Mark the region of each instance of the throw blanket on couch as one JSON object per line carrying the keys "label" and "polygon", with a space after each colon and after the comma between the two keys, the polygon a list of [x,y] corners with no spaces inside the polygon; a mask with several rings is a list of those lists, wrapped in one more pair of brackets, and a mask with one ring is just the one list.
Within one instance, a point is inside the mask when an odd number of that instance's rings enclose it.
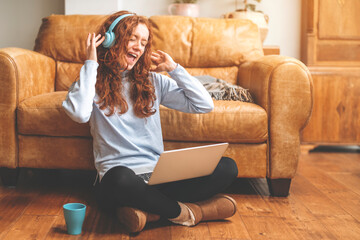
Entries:
{"label": "throw blanket on couch", "polygon": [[209,93],[211,97],[215,99],[216,100],[230,100],[248,102],[253,102],[252,96],[248,90],[236,85],[229,84],[229,83],[221,79],[218,79],[212,76],[207,75],[204,75],[200,76],[193,76],[196,78],[200,81]]}

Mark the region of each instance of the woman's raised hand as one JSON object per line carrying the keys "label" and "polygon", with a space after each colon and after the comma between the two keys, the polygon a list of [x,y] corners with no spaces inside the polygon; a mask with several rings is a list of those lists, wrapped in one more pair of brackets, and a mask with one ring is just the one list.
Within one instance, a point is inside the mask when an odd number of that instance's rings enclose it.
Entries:
{"label": "woman's raised hand", "polygon": [[87,43],[87,60],[92,60],[97,61],[97,57],[96,48],[105,40],[105,36],[101,37],[101,36],[99,33],[96,37],[95,34],[96,33],[90,33],[88,34]]}
{"label": "woman's raised hand", "polygon": [[160,50],[155,51],[157,52],[152,52],[151,59],[155,66],[153,69],[150,70],[157,72],[162,72],[164,71],[169,72],[173,71],[176,67],[177,65],[170,56],[166,53]]}

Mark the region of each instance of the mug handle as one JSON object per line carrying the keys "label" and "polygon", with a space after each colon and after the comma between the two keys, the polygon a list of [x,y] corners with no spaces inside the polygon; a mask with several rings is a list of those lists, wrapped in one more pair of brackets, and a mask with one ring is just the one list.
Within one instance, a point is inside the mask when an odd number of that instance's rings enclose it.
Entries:
{"label": "mug handle", "polygon": [[232,13],[228,13],[224,15],[224,18],[233,18],[233,14]]}
{"label": "mug handle", "polygon": [[269,23],[269,16],[265,14],[264,13],[264,17],[267,24]]}
{"label": "mug handle", "polygon": [[170,4],[168,7],[168,11],[170,15],[173,15],[172,10],[172,9],[174,6],[174,4]]}

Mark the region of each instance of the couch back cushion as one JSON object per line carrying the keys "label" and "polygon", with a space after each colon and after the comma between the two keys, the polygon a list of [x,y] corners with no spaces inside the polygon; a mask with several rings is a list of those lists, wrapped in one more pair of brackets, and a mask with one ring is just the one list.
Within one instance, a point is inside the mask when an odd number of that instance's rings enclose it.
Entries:
{"label": "couch back cushion", "polygon": [[55,83],[55,91],[68,91],[69,88],[73,82],[79,79],[80,70],[83,64],[81,63],[72,63],[60,61],[57,61],[57,67],[56,65],[57,71]]}
{"label": "couch back cushion", "polygon": [[[60,61],[57,61],[57,72],[55,84],[55,91],[68,91],[69,88],[74,81],[78,80],[80,71],[82,64],[80,63],[72,63]],[[238,67],[232,66],[234,67],[225,67],[203,68],[186,68],[189,73],[194,76],[203,75],[208,75],[225,80],[232,84],[236,84],[237,82],[238,71]]]}
{"label": "couch back cushion", "polygon": [[86,59],[86,40],[89,32],[96,32],[99,26],[105,20],[106,16],[102,15],[52,15],[42,19],[42,24],[39,30],[35,43],[34,50],[48,56],[60,61],[79,63],[83,63]]}
{"label": "couch back cushion", "polygon": [[[80,71],[82,64],[80,63],[72,63],[60,61],[57,61],[57,72],[55,84],[55,91],[68,91],[69,88],[74,81],[78,80]],[[209,75],[221,79],[225,80],[232,84],[236,84],[237,82],[238,71],[238,67],[232,66],[234,67],[225,67],[203,68],[186,68],[189,73],[194,76],[205,75]]]}
{"label": "couch back cushion", "polygon": [[[261,41],[257,26],[250,21],[238,19],[222,19],[196,18],[177,16],[153,16],[149,18],[151,23],[154,35],[154,50],[160,49],[170,54],[174,60],[188,69],[192,75],[211,75],[225,80],[231,83],[236,83],[237,75],[237,68],[242,62],[255,59],[263,55]],[[89,32],[96,32],[98,28],[106,18],[106,15],[53,15],[44,18],[35,42],[34,50],[57,60],[56,91],[67,90],[71,83],[77,79],[80,68],[86,58],[86,39]]]}
{"label": "couch back cushion", "polygon": [[263,55],[262,46],[258,29],[256,25],[249,20],[235,19],[222,19],[200,18],[195,18],[179,16],[154,16],[149,18],[153,28],[154,38],[154,48],[162,50],[169,53],[173,57],[175,61],[186,67],[220,67],[239,66],[242,62],[258,58]]}

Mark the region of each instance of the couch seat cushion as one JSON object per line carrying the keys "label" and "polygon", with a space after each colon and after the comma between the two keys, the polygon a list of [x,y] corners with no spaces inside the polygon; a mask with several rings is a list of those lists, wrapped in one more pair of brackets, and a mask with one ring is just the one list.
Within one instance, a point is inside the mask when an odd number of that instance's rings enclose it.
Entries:
{"label": "couch seat cushion", "polygon": [[[185,141],[220,141],[236,143],[259,143],[267,141],[267,115],[264,109],[255,104],[236,101],[215,101],[215,108],[213,112],[206,114],[191,114],[179,112],[162,106],[160,110],[164,140]],[[18,130],[20,134],[26,135],[59,136],[68,136],[91,137],[90,132],[89,124],[80,124],[73,121],[67,116],[61,105],[66,96],[67,91],[59,91],[40,95],[27,99],[20,103],[18,108],[17,117]]]}
{"label": "couch seat cushion", "polygon": [[83,136],[90,137],[90,128],[88,123],[84,124],[77,123],[69,118],[62,107],[62,103],[66,96],[68,91],[60,91],[40,95],[26,99],[19,104],[17,112],[17,119],[18,131],[20,134],[33,135],[56,136]]}
{"label": "couch seat cushion", "polygon": [[161,106],[160,110],[161,118],[164,140],[185,141],[211,141],[237,143],[261,143],[267,141],[267,114],[265,110],[256,104],[237,101],[214,101],[215,107],[212,112],[205,114],[194,114],[184,113]]}

